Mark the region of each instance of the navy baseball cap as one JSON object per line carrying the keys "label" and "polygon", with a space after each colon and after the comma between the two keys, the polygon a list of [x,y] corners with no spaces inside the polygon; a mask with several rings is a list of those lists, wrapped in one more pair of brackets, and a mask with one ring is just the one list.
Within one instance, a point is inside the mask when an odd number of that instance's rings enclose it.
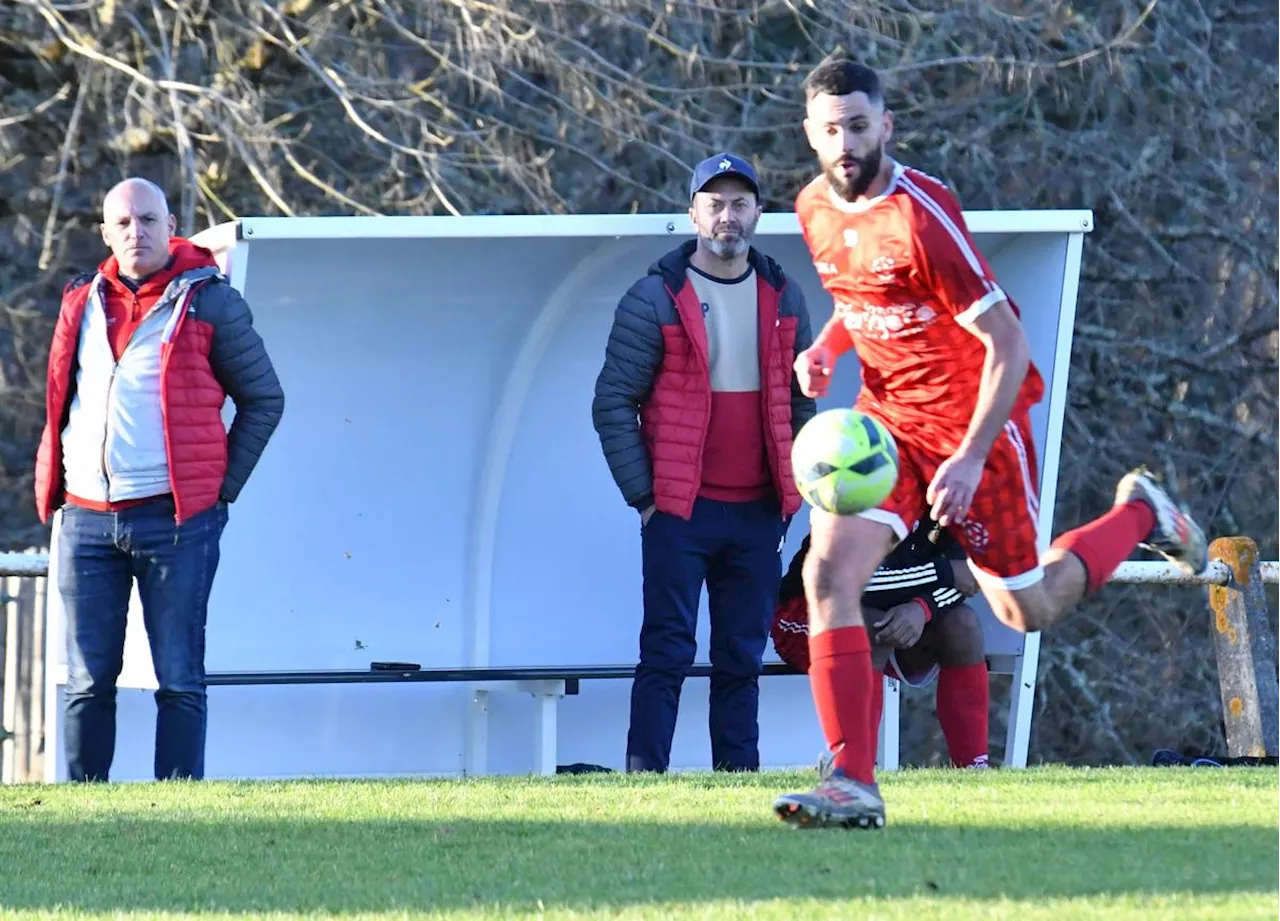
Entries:
{"label": "navy baseball cap", "polygon": [[750,164],[741,158],[729,153],[722,153],[703,160],[694,169],[690,185],[690,200],[713,179],[725,175],[739,176],[750,184],[759,198],[760,192],[760,184],[755,171]]}

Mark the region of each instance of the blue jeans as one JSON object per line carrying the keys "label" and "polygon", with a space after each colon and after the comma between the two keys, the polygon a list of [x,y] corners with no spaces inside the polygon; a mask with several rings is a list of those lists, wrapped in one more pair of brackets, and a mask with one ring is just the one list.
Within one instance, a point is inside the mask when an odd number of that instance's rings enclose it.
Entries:
{"label": "blue jeans", "polygon": [[203,777],[206,728],[206,696],[204,663],[207,604],[220,555],[219,542],[227,520],[227,506],[222,502],[176,526],[172,498],[164,497],[118,512],[99,512],[68,505],[62,508],[58,555],[58,589],[65,611],[68,674],[64,715],[64,746],[71,781],[107,781],[114,754],[116,729],[116,682],[122,669],[128,608],[133,580],[137,580],[144,621],[158,684],[154,771],[157,779]]}
{"label": "blue jeans", "polygon": [[696,626],[702,587],[705,582],[709,598],[711,675],[709,709],[712,767],[717,770],[758,770],[758,682],[781,581],[780,547],[787,527],[776,502],[731,503],[698,498],[689,521],[656,511],[642,531],[643,605],[639,663],[632,689],[627,751],[628,771],[667,771],[683,681],[696,655]]}

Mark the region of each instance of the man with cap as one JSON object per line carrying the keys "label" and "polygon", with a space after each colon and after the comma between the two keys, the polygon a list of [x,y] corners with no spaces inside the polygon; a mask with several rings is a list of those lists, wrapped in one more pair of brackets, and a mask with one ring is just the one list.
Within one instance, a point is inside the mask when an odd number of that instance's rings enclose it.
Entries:
{"label": "man with cap", "polygon": [[751,165],[726,152],[699,162],[691,178],[689,216],[696,236],[662,257],[624,294],[616,310],[593,398],[593,420],[609,467],[626,503],[636,510],[641,531],[643,607],[638,667],[632,689],[626,762],[628,771],[667,770],[682,684],[696,656],[695,631],[702,587],[707,586],[710,618],[710,728],[712,768],[723,770],[758,770],[758,679],[781,580],[781,546],[789,521],[802,505],[789,465],[793,437],[816,411],[815,401],[801,393],[791,365],[813,340],[803,293],[775,261],[750,245],[761,211],[759,179]]}

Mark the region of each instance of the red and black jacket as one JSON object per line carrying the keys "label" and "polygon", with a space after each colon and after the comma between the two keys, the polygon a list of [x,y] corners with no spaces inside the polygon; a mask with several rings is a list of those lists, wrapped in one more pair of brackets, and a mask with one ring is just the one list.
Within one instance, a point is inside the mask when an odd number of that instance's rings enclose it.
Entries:
{"label": "red and black jacket", "polygon": [[[687,277],[689,259],[697,245],[692,239],[657,261],[618,303],[603,365],[597,379],[592,409],[593,421],[612,474],[627,504],[641,511],[653,504],[659,511],[688,519],[701,485],[703,452],[710,419],[712,398],[706,332],[699,300]],[[813,343],[804,294],[773,260],[752,247],[748,258],[757,275],[760,341],[761,412],[769,470],[785,517],[795,515],[803,502],[793,481],[790,454],[795,433],[816,413],[816,401],[801,394],[793,369],[795,357]]]}
{"label": "red and black jacket", "polygon": [[[284,413],[284,394],[261,337],[254,328],[248,304],[216,270],[198,285],[162,354],[161,396],[171,484],[179,523],[222,501],[235,501]],[[81,275],[65,287],[54,331],[47,371],[46,421],[38,452],[35,473],[35,499],[39,518],[45,523],[64,498],[61,436],[74,395],[81,324],[93,283],[105,283],[100,275]],[[227,395],[234,401],[236,411],[229,432],[220,414]],[[172,238],[171,251],[195,246],[182,238]]]}

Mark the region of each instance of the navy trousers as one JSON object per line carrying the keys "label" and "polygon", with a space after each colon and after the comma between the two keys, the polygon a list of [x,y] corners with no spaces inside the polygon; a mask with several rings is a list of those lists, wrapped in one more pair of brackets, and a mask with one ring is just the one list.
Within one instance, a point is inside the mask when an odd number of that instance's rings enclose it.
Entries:
{"label": "navy trousers", "polygon": [[222,503],[176,526],[173,499],[165,497],[120,512],[100,512],[64,505],[59,538],[58,588],[65,609],[68,674],[66,689],[64,740],[69,777],[72,781],[107,781],[114,755],[116,728],[116,681],[122,668],[128,608],[133,581],[137,580],[145,627],[158,683],[154,770],[156,779],[203,778],[206,729],[205,636],[208,601],[220,556],[219,543],[229,515]]}
{"label": "navy trousers", "polygon": [[758,681],[781,580],[780,548],[787,527],[776,502],[729,503],[698,498],[690,521],[656,511],[642,530],[643,606],[639,661],[632,689],[627,751],[628,771],[667,771],[682,684],[695,659],[697,618],[702,588],[705,582],[709,598],[711,676],[709,726],[714,770],[758,770]]}

